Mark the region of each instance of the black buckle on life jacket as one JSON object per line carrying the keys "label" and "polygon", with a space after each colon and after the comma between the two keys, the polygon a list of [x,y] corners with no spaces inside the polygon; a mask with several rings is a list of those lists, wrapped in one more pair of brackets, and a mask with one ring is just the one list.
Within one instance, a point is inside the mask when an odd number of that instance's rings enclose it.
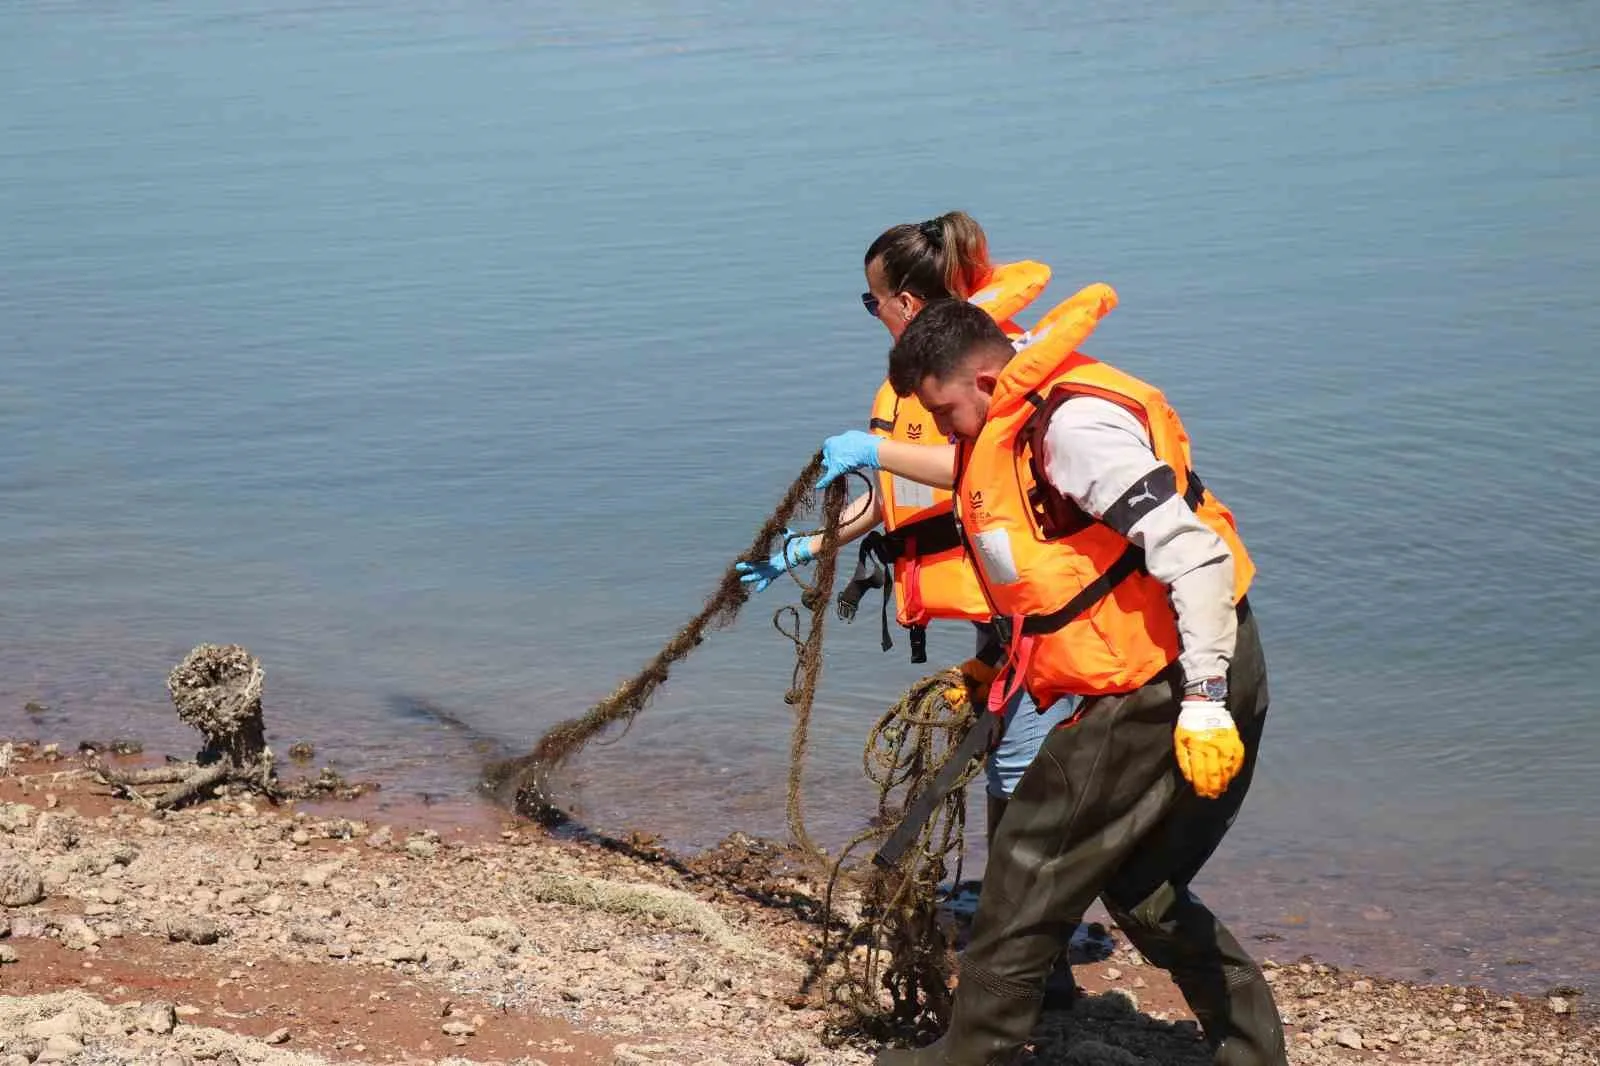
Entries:
{"label": "black buckle on life jacket", "polygon": [[838,617],[847,622],[853,621],[861,600],[869,590],[881,588],[883,592],[881,611],[882,650],[887,653],[893,646],[889,631],[888,608],[893,582],[892,562],[899,552],[890,546],[889,540],[881,531],[873,530],[863,538],[859,547],[857,564],[850,580],[838,595],[836,608]]}
{"label": "black buckle on life jacket", "polygon": [[[893,564],[905,554],[908,544],[915,541],[918,557],[934,555],[963,547],[953,511],[918,520],[889,533],[875,530],[865,536],[860,545],[857,564],[850,580],[840,592],[836,607],[838,616],[848,622],[854,619],[861,601],[870,589],[882,589],[881,622],[881,647],[886,653],[893,647],[889,623],[889,607],[893,591]],[[927,661],[925,624],[908,626],[911,662],[921,664]]]}

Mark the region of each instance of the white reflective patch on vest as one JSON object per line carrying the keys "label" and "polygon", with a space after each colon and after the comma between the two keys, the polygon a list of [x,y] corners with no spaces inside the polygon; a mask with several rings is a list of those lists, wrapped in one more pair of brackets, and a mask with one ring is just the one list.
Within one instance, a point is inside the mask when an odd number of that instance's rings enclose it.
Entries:
{"label": "white reflective patch on vest", "polygon": [[1001,527],[976,534],[974,547],[985,575],[993,584],[1000,585],[1014,584],[1020,580],[1020,575],[1010,547],[1008,531]]}
{"label": "white reflective patch on vest", "polygon": [[894,501],[897,506],[918,509],[930,508],[934,505],[933,488],[928,486],[908,480],[897,475],[893,475],[891,484]]}
{"label": "white reflective patch on vest", "polygon": [[1013,352],[1020,352],[1028,347],[1041,341],[1048,335],[1054,327],[1053,323],[1035,331],[1031,330],[1012,340]]}
{"label": "white reflective patch on vest", "polygon": [[994,300],[1000,291],[1000,286],[996,285],[984,289],[974,294],[969,298],[969,302],[979,306],[983,306]]}

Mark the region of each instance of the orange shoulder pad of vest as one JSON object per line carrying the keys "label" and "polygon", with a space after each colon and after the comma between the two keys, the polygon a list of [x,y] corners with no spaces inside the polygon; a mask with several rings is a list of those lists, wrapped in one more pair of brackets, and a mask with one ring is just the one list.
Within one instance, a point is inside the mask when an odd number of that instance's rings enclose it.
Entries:
{"label": "orange shoulder pad of vest", "polygon": [[970,302],[982,308],[998,322],[1002,322],[1014,316],[1034,301],[1048,284],[1051,277],[1051,268],[1046,264],[1034,261],[1024,260],[994,266],[991,275],[983,287],[969,298]]}
{"label": "orange shoulder pad of vest", "polygon": [[1007,377],[1025,388],[1031,388],[1048,378],[1094,331],[1100,322],[1117,304],[1117,296],[1112,286],[1094,282],[1049,311],[1031,331],[1020,339],[1017,351],[1007,368]]}

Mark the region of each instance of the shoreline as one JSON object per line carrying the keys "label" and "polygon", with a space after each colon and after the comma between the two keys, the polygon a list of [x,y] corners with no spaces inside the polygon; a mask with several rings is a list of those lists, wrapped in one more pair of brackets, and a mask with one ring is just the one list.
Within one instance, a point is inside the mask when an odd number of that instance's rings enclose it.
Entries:
{"label": "shoreline", "polygon": [[[374,816],[363,801],[270,805],[233,796],[160,816],[109,795],[73,758],[14,760],[0,775],[0,889],[37,879],[42,898],[0,912],[0,966],[0,1035],[0,1065],[71,1060],[78,1044],[99,1062],[246,1063],[309,1066],[322,1062],[504,1062],[657,1064],[863,1066],[879,1044],[866,1040],[824,1041],[826,1012],[796,996],[814,929],[793,904],[810,886],[786,881],[783,893],[738,891],[754,869],[735,846],[672,864],[652,860],[648,839],[610,849],[490,811],[476,827],[428,818],[427,809]],[[1276,990],[1295,1062],[1600,1063],[1595,1007],[1580,996],[1526,997],[1476,988],[1395,981],[1318,964],[1262,958]],[[1111,957],[1074,967],[1088,995],[1071,1012],[1047,1013],[1034,1037],[1042,1063],[1204,1063],[1210,1059],[1176,990],[1114,933]]]}
{"label": "shoreline", "polygon": [[[1318,812],[1347,813],[1359,806],[1327,793],[1315,804],[1282,777],[1293,776],[1285,758],[1264,769],[1238,825],[1195,885],[1213,909],[1259,949],[1425,984],[1476,985],[1537,996],[1559,987],[1580,987],[1600,996],[1600,963],[1582,946],[1593,938],[1600,893],[1580,855],[1595,849],[1530,848],[1517,828],[1508,837],[1457,839],[1452,819],[1436,819],[1444,829],[1371,833]],[[788,727],[730,753],[678,745],[683,731],[670,728],[670,700],[625,743],[593,745],[558,784],[561,799],[584,825],[612,835],[643,827],[680,855],[712,847],[734,826],[764,840],[788,839],[783,807],[771,781],[788,766]],[[439,730],[416,723],[458,720],[449,707],[419,696],[396,698],[390,712],[403,715],[356,735],[342,718],[308,720],[301,698],[278,697],[267,734],[280,755],[301,741],[314,744],[316,765],[331,764],[352,780],[376,778],[383,786],[358,808],[379,821],[422,812],[432,824],[462,824],[496,832],[503,812],[477,786],[486,761],[521,753],[525,748],[467,726]],[[152,703],[98,710],[69,700],[0,726],[13,735],[106,745],[137,720],[135,734],[153,753],[190,751],[195,735],[168,711],[163,717]],[[876,800],[853,751],[817,749],[806,766],[806,822],[813,838],[832,852],[866,826]],[[985,850],[979,825],[967,832],[966,872],[981,875]],[[819,727],[814,744],[827,743],[852,724]],[[298,775],[308,764],[284,759],[279,772]],[[1532,833],[1548,833],[1547,819],[1524,820]],[[968,799],[981,805],[981,786]],[[1106,920],[1097,903],[1090,917]]]}

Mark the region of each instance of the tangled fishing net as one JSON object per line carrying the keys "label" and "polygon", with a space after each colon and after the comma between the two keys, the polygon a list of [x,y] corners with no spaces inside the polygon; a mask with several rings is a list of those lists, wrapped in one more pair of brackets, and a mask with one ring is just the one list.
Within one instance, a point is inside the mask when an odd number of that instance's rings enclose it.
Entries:
{"label": "tangled fishing net", "polygon": [[[953,943],[938,909],[940,887],[953,871],[958,882],[965,827],[965,788],[981,765],[974,758],[894,862],[862,864],[857,857],[895,831],[911,801],[934,781],[976,719],[960,671],[952,668],[921,679],[870,730],[863,757],[863,769],[878,791],[877,812],[867,828],[831,857],[811,839],[804,822],[802,783],[811,712],[821,673],[823,633],[837,569],[836,533],[847,495],[843,478],[825,490],[821,531],[823,542],[812,583],[795,576],[801,587],[801,607],[784,606],[774,616],[774,626],[794,643],[796,660],[792,684],[784,699],[794,710],[786,811],[793,852],[826,887],[819,940],[801,991],[839,1007],[841,1028],[873,1036],[910,1035],[939,1028],[948,1022]],[[731,625],[751,594],[731,564],[705,605],[644,668],[591,709],[548,730],[528,754],[488,766],[484,785],[503,803],[548,825],[565,819],[551,792],[551,774],[611,727],[630,725],[678,663],[688,657],[710,631]],[[769,558],[788,534],[791,520],[814,505],[814,486],[823,467],[819,452],[795,480],[740,560],[753,562]]]}

